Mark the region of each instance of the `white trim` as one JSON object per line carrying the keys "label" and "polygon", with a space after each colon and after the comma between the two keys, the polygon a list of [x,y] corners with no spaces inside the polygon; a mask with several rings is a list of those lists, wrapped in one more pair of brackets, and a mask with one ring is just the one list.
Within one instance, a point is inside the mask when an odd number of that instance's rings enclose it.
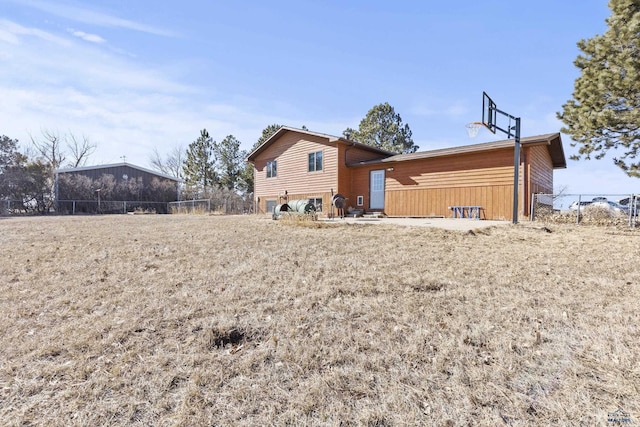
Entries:
{"label": "white trim", "polygon": [[[377,170],[370,170],[369,191],[370,195],[369,200],[369,209],[374,210],[379,210],[384,209],[385,201],[385,169],[379,169]],[[374,190],[374,175],[382,175],[382,190]],[[372,205],[375,203],[375,206]]]}

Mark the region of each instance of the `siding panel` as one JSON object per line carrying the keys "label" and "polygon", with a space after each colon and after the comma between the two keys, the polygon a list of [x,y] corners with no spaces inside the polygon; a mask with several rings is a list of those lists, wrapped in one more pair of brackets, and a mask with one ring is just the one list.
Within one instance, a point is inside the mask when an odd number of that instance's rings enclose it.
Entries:
{"label": "siding panel", "polygon": [[[267,148],[255,161],[254,167],[256,172],[255,189],[256,196],[283,195],[285,191],[292,194],[323,193],[338,189],[338,149],[335,144],[328,143],[328,139],[295,132],[287,132],[278,141]],[[308,172],[308,154],[317,151],[323,151],[323,170],[319,172]],[[266,178],[266,163],[272,160],[277,160],[277,176],[272,178]]]}

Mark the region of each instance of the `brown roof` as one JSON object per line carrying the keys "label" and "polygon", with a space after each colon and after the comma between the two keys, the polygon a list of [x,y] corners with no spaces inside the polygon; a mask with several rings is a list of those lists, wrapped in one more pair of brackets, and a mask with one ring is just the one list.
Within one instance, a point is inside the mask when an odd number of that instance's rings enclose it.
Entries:
{"label": "brown roof", "polygon": [[255,160],[255,158],[282,135],[287,132],[296,132],[311,135],[318,137],[325,138],[332,143],[340,143],[358,147],[370,151],[383,155],[389,156],[393,156],[395,153],[380,149],[341,137],[295,128],[286,126],[283,126],[277,131],[262,144],[247,156],[247,161],[251,162]]}
{"label": "brown roof", "polygon": [[[397,162],[462,154],[502,149],[514,146],[515,140],[510,139],[477,144],[403,154],[397,154],[341,137],[285,126],[283,126],[248,156],[247,161],[251,162],[282,135],[287,132],[295,132],[326,138],[328,142],[348,144],[386,156],[385,158],[352,164],[348,166],[366,165],[380,163]],[[545,134],[521,138],[521,146],[547,145],[548,147],[554,169],[566,168],[566,161],[562,145],[560,133]]]}
{"label": "brown roof", "polygon": [[[515,143],[514,139],[505,140],[469,145],[404,154],[398,154],[382,159],[356,163],[348,166],[354,166],[381,163],[396,162],[455,155],[508,148],[513,147]],[[554,169],[566,168],[566,160],[564,154],[560,133],[553,133],[541,135],[521,138],[522,147],[538,145],[548,145],[551,158]]]}

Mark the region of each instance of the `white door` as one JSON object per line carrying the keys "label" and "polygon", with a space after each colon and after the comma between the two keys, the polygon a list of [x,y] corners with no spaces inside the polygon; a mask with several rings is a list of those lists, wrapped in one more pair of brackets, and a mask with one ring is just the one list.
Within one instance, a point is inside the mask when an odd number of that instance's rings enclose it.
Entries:
{"label": "white door", "polygon": [[384,209],[384,187],[385,175],[384,170],[371,170],[370,173],[370,209]]}

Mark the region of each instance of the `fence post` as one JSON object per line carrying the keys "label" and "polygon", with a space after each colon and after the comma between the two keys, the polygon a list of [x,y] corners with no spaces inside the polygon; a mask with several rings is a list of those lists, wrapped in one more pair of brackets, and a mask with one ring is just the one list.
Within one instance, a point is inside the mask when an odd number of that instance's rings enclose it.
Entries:
{"label": "fence post", "polygon": [[577,214],[576,223],[578,225],[580,221],[581,202],[581,195],[579,195],[578,202],[577,211],[576,209]]}
{"label": "fence post", "polygon": [[208,212],[210,215],[211,211],[211,199],[208,199]]}
{"label": "fence post", "polygon": [[534,193],[532,193],[531,197],[530,216],[530,221],[534,221],[535,210],[535,206],[536,194]]}

